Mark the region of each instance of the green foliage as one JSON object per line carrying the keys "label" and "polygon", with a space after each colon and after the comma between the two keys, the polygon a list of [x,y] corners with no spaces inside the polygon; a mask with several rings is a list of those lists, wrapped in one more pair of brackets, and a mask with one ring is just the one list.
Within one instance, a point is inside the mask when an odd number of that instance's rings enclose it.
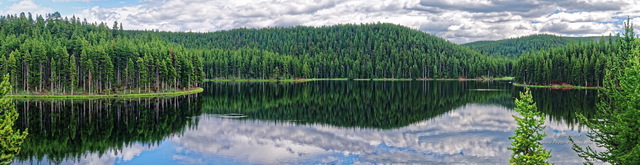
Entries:
{"label": "green foliage", "polygon": [[614,43],[607,43],[603,42],[575,43],[571,43],[563,47],[552,48],[531,53],[527,53],[517,60],[514,66],[513,74],[517,82],[525,84],[536,84],[541,85],[569,83],[567,84],[586,86],[601,86],[604,78],[604,71],[608,63],[611,59],[613,55],[618,53],[620,44],[618,42]]}
{"label": "green foliage", "polygon": [[[79,18],[60,18],[58,13],[48,14],[48,19],[44,19],[41,15],[36,16],[36,21],[22,15],[14,15],[0,16],[0,63],[0,74],[11,73],[13,78],[10,83],[15,87],[13,93],[30,94],[34,93],[38,94],[69,95],[78,94],[74,91],[92,94],[109,94],[115,91],[156,91],[154,92],[196,87],[202,81],[203,67],[201,58],[203,52],[192,49],[186,49],[182,46],[162,39],[157,35],[151,33],[137,36],[125,35],[121,26],[114,22],[113,28],[109,29],[105,23],[93,24],[81,22]],[[140,58],[144,58],[142,63],[136,61]]]}
{"label": "green foliage", "polygon": [[606,149],[606,151],[600,151],[587,147],[584,148],[574,143],[573,149],[590,164],[597,160],[613,164],[640,164],[640,132],[640,91],[640,40],[635,39],[632,26],[628,20],[625,24],[625,36],[621,48],[622,53],[615,57],[606,71],[605,84],[605,88],[598,106],[597,120],[588,120],[585,116],[579,115],[581,122],[593,130],[588,135],[593,142]]}
{"label": "green foliage", "polygon": [[156,34],[167,40],[183,45],[187,48],[202,49],[204,70],[206,78],[248,78],[252,79],[287,78],[440,78],[453,78],[464,77],[473,78],[485,76],[490,77],[502,77],[510,74],[512,62],[510,59],[488,57],[463,46],[457,45],[420,31],[397,25],[379,24],[340,25],[321,27],[306,27],[302,26],[287,28],[241,29],[208,33],[189,33],[130,31],[124,31],[133,36],[144,36],[150,34]]}
{"label": "green foliage", "polygon": [[564,46],[570,44],[568,43],[586,41],[584,42],[593,41],[602,37],[564,37],[552,35],[544,34],[534,34],[536,35],[525,36],[516,38],[500,40],[496,41],[480,41],[463,44],[463,45],[487,55],[499,57],[505,57],[515,59],[527,53],[538,51],[542,49],[547,49]]}
{"label": "green foliage", "polygon": [[6,94],[11,91],[11,86],[9,82],[9,75],[8,73],[0,84],[0,164],[9,164],[13,161],[13,157],[20,153],[20,146],[23,142],[27,135],[27,129],[21,133],[17,130],[13,130],[14,123],[18,117],[18,113],[16,112],[15,105],[12,101],[12,99],[5,98]]}
{"label": "green foliage", "polygon": [[509,137],[512,147],[508,148],[513,151],[510,161],[513,164],[525,164],[529,165],[548,164],[547,159],[551,157],[550,152],[552,151],[544,149],[542,144],[540,141],[547,135],[544,133],[540,133],[545,128],[544,124],[545,116],[538,111],[530,90],[526,87],[526,91],[520,94],[520,98],[515,101],[516,106],[515,111],[519,113],[522,117],[518,117],[517,115],[513,115],[513,116],[519,126],[514,131],[515,136]]}
{"label": "green foliage", "polygon": [[114,91],[158,91],[167,88],[181,89],[195,87],[205,78],[249,78],[253,79],[323,78],[452,78],[502,77],[509,75],[512,70],[512,60],[486,56],[470,49],[413,29],[390,24],[339,25],[326,27],[308,27],[241,29],[208,33],[190,33],[146,31],[123,31],[116,21],[110,29],[105,23],[91,24],[82,21],[78,18],[58,18],[56,13],[48,15],[49,20],[37,16],[36,20],[21,16],[9,15],[0,18],[0,51],[4,51],[0,56],[3,61],[7,61],[7,67],[0,66],[0,73],[11,72],[16,77],[12,82],[16,88],[26,92],[35,92],[51,94],[67,94],[76,90],[86,93],[110,93]]}

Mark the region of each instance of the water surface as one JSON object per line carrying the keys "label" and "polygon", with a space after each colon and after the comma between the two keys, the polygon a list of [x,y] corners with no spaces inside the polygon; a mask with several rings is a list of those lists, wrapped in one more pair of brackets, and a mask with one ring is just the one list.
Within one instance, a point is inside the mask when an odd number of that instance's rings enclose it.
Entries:
{"label": "water surface", "polygon": [[[510,146],[509,138],[517,125],[513,119],[513,100],[522,89],[513,87],[509,82],[401,81],[390,82],[346,81],[321,81],[300,83],[205,83],[205,92],[196,95],[162,98],[116,100],[108,99],[86,100],[16,100],[21,115],[16,126],[29,129],[30,134],[23,147],[22,152],[16,159],[17,164],[143,164],[299,164],[406,163],[441,164],[507,164],[511,152],[506,148]],[[581,164],[582,160],[571,149],[566,137],[570,135],[586,145],[593,145],[584,134],[584,128],[576,124],[575,113],[593,116],[596,99],[596,90],[570,90],[566,91],[538,89],[532,92],[540,110],[547,114],[545,147],[553,151],[550,161],[560,164]]]}

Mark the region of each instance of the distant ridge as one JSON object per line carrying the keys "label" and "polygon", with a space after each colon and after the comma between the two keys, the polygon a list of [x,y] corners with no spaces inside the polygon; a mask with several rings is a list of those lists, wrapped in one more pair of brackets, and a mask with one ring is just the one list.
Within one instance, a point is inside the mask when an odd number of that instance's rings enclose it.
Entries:
{"label": "distant ridge", "polygon": [[565,37],[547,34],[536,34],[515,38],[492,41],[479,41],[463,44],[461,45],[466,46],[483,54],[493,56],[501,57],[505,57],[515,59],[527,52],[536,51],[541,49],[545,49],[557,47],[564,46],[572,42],[584,42],[597,41],[602,37]]}

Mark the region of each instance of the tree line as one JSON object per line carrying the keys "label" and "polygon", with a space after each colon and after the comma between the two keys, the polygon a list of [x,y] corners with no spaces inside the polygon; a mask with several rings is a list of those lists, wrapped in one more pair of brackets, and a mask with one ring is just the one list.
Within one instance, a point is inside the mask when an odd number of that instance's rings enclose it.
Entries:
{"label": "tree line", "polygon": [[[571,43],[563,47],[551,48],[525,54],[515,62],[509,58],[489,56],[420,31],[392,24],[352,24],[317,27],[306,27],[302,26],[285,28],[239,29],[207,33],[196,33],[123,30],[122,25],[114,22],[112,29],[104,23],[90,23],[77,17],[63,18],[57,13],[49,14],[45,17],[38,15],[35,19],[29,14],[22,13],[18,15],[0,16],[0,73],[12,74],[11,83],[15,86],[13,93],[35,92],[46,93],[95,93],[163,91],[169,89],[183,89],[195,86],[205,78],[247,78],[252,79],[307,78],[466,78],[514,76],[518,82],[532,84],[571,83],[575,85],[600,86],[610,54],[619,52],[621,37],[610,37],[607,43],[602,36],[600,42]],[[528,38],[550,38],[543,35]]]}
{"label": "tree line", "polygon": [[34,19],[30,13],[26,14],[0,16],[0,74],[11,73],[11,81],[15,89],[12,93],[43,93],[66,94],[90,93],[137,92],[164,91],[168,89],[185,89],[196,86],[203,80],[202,61],[202,51],[187,49],[180,45],[163,40],[159,37],[152,34],[136,36],[125,35],[121,24],[114,22],[113,27],[109,28],[106,23],[89,23],[85,20],[81,21],[79,17],[63,18],[56,12],[45,17],[37,14]]}
{"label": "tree line", "polygon": [[396,25],[376,23],[377,24],[352,24],[317,27],[306,27],[302,26],[285,28],[280,27],[256,29],[238,29],[208,33],[193,33],[142,31],[126,31],[125,33],[135,36],[143,36],[151,33],[159,35],[167,41],[178,43],[188,48],[201,49],[205,51],[204,58],[205,73],[207,78],[258,78],[263,79],[274,78],[359,78],[474,78],[483,76],[490,77],[508,76],[512,69],[512,60],[504,58],[498,58],[486,56],[468,48],[455,44],[420,31]]}
{"label": "tree line", "polygon": [[598,42],[589,42],[585,43],[581,42],[575,43],[571,43],[563,47],[545,49],[531,53],[527,53],[517,60],[514,66],[513,75],[517,82],[529,84],[543,84],[566,83],[584,86],[600,86],[602,85],[606,67],[612,56],[620,52],[621,46],[619,37],[616,37],[616,41],[613,41],[613,37],[609,37],[609,42],[605,41],[604,37]]}
{"label": "tree line", "polygon": [[565,37],[553,35],[545,34],[535,34],[533,35],[520,37],[501,40],[495,41],[479,41],[463,44],[462,45],[466,46],[483,54],[486,54],[491,56],[504,57],[514,59],[516,59],[526,53],[538,51],[542,49],[547,49],[565,46],[571,43],[580,42],[597,41],[600,37]]}

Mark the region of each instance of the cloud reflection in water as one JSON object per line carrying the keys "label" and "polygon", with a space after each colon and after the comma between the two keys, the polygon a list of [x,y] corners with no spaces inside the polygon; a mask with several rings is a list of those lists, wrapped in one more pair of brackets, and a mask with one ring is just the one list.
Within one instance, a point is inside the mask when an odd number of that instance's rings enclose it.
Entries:
{"label": "cloud reflection in water", "polygon": [[[469,104],[440,116],[400,128],[388,130],[348,128],[314,124],[300,125],[284,122],[227,119],[212,115],[201,116],[197,129],[187,131],[181,136],[175,136],[170,139],[177,147],[178,155],[173,156],[183,159],[207,159],[206,157],[223,157],[244,164],[291,164],[344,163],[427,163],[450,164],[507,164],[511,153],[507,148],[511,145],[508,137],[513,135],[516,124],[512,117],[515,112],[502,106],[492,105]],[[589,141],[583,133],[573,131],[565,124],[547,120],[545,132],[549,135],[542,141],[550,142],[567,141],[565,135],[576,135],[576,141]],[[545,144],[545,148],[553,150],[550,161],[561,164],[581,164],[582,160],[571,149],[571,144]]]}

